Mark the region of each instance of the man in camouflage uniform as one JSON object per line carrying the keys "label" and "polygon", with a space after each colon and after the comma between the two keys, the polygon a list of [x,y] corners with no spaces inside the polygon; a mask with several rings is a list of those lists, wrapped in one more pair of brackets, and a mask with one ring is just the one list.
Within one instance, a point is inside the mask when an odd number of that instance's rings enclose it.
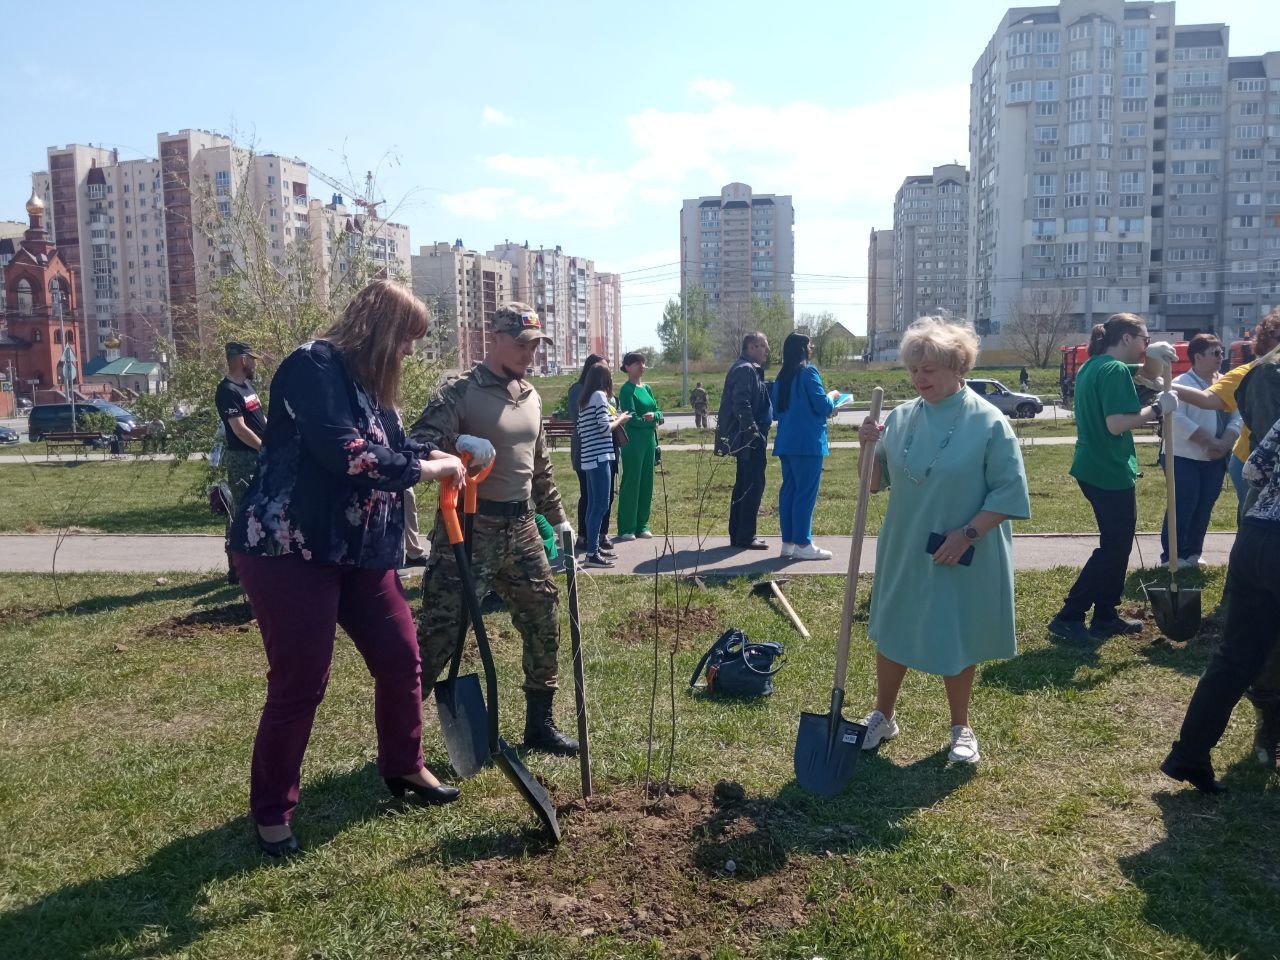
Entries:
{"label": "man in camouflage uniform", "polygon": [[[431,442],[453,454],[471,453],[473,470],[495,459],[493,471],[480,487],[471,548],[473,577],[479,598],[494,590],[505,603],[523,640],[524,689],[526,696],[525,746],[562,755],[576,754],[579,745],[555,726],[552,707],[558,676],[558,593],[534,515],[541,512],[557,531],[571,531],[556,487],[542,429],[541,398],[524,377],[545,334],[537,314],[526,304],[510,303],[499,308],[491,325],[493,340],[483,362],[442,388],[410,430],[413,439]],[[438,511],[424,581],[419,633],[425,689],[438,678],[454,654],[464,604],[461,579]]]}

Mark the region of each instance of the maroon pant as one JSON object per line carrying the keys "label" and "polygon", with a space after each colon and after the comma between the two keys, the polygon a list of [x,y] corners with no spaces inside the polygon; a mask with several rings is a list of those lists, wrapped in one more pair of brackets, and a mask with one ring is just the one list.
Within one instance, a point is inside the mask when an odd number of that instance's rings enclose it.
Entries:
{"label": "maroon pant", "polygon": [[330,673],[336,627],[341,624],[363,657],[375,683],[375,718],[378,741],[378,770],[385,778],[411,774],[422,768],[421,664],[415,625],[396,571],[307,562],[295,555],[267,557],[235,553],[235,565],[261,631],[268,662],[267,695],[254,746],[251,773],[250,806],[254,821],[261,826],[288,824],[298,800],[302,762],[318,706],[323,698]]}

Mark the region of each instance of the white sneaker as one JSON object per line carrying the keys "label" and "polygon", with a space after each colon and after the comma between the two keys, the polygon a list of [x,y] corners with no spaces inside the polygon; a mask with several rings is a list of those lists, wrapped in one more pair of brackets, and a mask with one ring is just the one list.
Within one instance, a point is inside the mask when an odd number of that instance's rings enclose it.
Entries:
{"label": "white sneaker", "polygon": [[1179,566],[1194,569],[1199,569],[1201,562],[1201,556],[1198,554],[1187,557],[1185,560],[1179,560]]}
{"label": "white sneaker", "polygon": [[976,763],[981,759],[978,742],[976,736],[970,727],[961,725],[952,725],[951,730],[951,736],[952,746],[947,759],[952,762],[969,763]]}
{"label": "white sneaker", "polygon": [[612,542],[616,544],[619,543],[634,541],[637,537],[633,534],[619,534],[612,537]]}
{"label": "white sneaker", "polygon": [[862,724],[867,728],[867,733],[862,745],[862,750],[872,750],[879,746],[882,741],[893,739],[899,734],[900,730],[895,717],[886,718],[879,710],[874,710],[862,720]]}
{"label": "white sneaker", "polygon": [[793,552],[795,548],[793,544],[783,542],[781,546],[781,558],[789,558],[793,556]]}
{"label": "white sneaker", "polygon": [[638,539],[643,539],[647,540],[653,538],[653,533],[647,528],[642,530],[636,535]]}
{"label": "white sneaker", "polygon": [[832,552],[818,547],[813,543],[801,546],[794,546],[791,555],[792,558],[800,560],[827,560],[832,558]]}

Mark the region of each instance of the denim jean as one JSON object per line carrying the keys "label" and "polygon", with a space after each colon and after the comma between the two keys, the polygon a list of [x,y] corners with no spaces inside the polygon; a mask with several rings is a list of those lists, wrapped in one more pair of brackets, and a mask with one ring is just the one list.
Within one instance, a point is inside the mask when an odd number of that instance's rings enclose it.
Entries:
{"label": "denim jean", "polygon": [[[579,482],[580,495],[577,507],[577,536],[585,541],[586,533],[588,494],[588,478],[585,471],[574,468]],[[608,461],[610,473],[609,495],[608,502],[599,526],[599,534],[602,539],[607,537],[609,531],[610,517],[616,489],[616,481],[619,470],[619,459]]]}
{"label": "denim jean", "polygon": [[1230,556],[1225,591],[1228,602],[1222,640],[1193,694],[1177,740],[1173,746],[1173,756],[1181,762],[1202,769],[1210,766],[1210,751],[1218,743],[1241,696],[1262,671],[1280,638],[1280,579],[1275,576],[1276,557],[1280,557],[1280,526],[1261,521],[1246,521],[1240,528]]}
{"label": "denim jean", "polygon": [[1237,519],[1238,524],[1243,518],[1243,512],[1245,500],[1249,491],[1249,484],[1243,478],[1244,462],[1233,454],[1228,457],[1228,465],[1227,470],[1236,493],[1238,506]]}
{"label": "denim jean", "polygon": [[1094,608],[1094,619],[1104,621],[1116,619],[1136,527],[1136,489],[1106,490],[1082,481],[1077,481],[1092,509],[1099,529],[1099,546],[1093,552],[1071,589],[1058,616],[1066,621],[1083,621],[1090,608]]}
{"label": "denim jean", "polygon": [[[1222,491],[1224,477],[1227,470],[1227,458],[1205,461],[1175,456],[1173,465],[1176,489],[1177,536],[1179,561],[1203,553],[1204,538],[1217,500]],[[1161,533],[1161,563],[1168,562],[1168,526],[1166,516]]]}
{"label": "denim jean", "polygon": [[587,502],[585,535],[589,554],[594,554],[599,550],[602,530],[602,520],[607,516],[611,499],[611,474],[610,461],[598,462],[595,467],[583,471],[587,481]]}

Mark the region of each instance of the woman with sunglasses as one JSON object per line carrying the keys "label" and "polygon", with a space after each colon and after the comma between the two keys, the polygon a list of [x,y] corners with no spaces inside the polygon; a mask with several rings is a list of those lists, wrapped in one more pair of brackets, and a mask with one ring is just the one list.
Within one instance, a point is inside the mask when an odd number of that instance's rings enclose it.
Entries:
{"label": "woman with sunglasses", "polygon": [[[1165,456],[1164,469],[1173,469],[1176,484],[1177,537],[1179,566],[1197,566],[1212,513],[1226,478],[1228,458],[1240,433],[1240,415],[1182,404],[1173,417],[1174,456],[1172,465]],[[1174,379],[1174,383],[1206,391],[1221,377],[1220,369],[1224,352],[1221,341],[1213,334],[1198,334],[1190,341],[1187,352],[1192,368]],[[1168,521],[1166,516],[1161,535],[1162,552],[1161,563],[1168,563]]]}

